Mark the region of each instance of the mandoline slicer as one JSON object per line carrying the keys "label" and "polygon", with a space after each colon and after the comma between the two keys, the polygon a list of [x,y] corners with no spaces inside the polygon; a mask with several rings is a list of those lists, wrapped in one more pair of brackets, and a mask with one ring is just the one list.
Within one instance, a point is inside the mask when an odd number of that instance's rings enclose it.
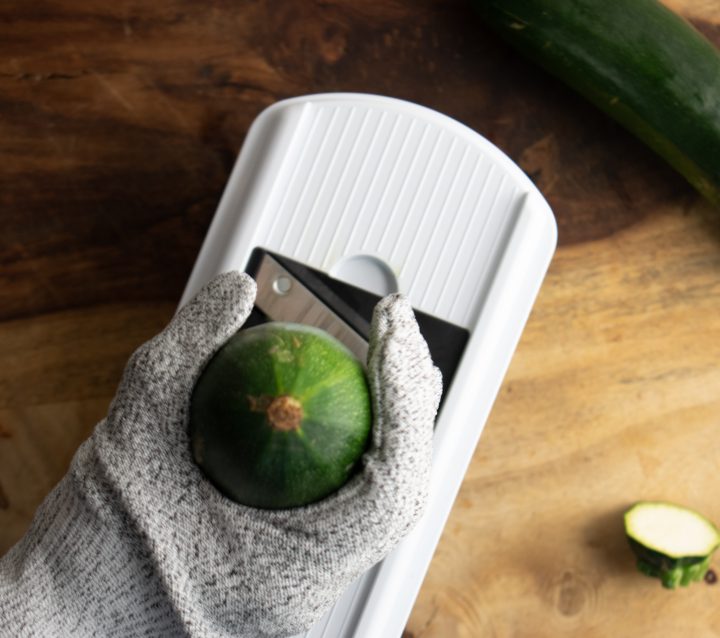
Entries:
{"label": "mandoline slicer", "polygon": [[443,373],[444,391],[435,431],[431,486],[427,510],[418,525],[391,554],[351,585],[330,611],[304,637],[309,638],[393,638],[401,635],[479,437],[552,256],[558,231],[549,205],[519,167],[489,141],[458,122],[429,109],[396,99],[362,94],[319,94],[281,101],[263,111],[250,128],[182,298],[182,305],[216,274],[233,269],[248,271],[258,281],[258,301],[247,325],[270,319],[312,324],[328,330],[362,358],[366,350],[370,316],[376,300],[398,290],[409,297],[436,364]]}

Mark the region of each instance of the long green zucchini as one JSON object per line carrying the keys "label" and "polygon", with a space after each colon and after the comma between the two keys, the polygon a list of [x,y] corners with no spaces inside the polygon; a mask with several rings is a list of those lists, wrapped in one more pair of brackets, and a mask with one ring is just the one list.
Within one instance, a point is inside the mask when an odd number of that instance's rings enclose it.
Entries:
{"label": "long green zucchini", "polygon": [[665,159],[701,193],[716,205],[720,205],[720,52],[687,22],[655,0],[472,0],[479,12],[503,37],[536,62],[574,88],[636,135]]}

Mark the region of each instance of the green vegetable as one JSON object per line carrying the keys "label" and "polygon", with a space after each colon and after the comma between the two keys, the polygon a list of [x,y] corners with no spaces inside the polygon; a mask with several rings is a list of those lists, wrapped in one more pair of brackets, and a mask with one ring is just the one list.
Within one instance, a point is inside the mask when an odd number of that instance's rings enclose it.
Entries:
{"label": "green vegetable", "polygon": [[216,354],[203,371],[193,390],[190,411],[190,434],[193,458],[210,479],[225,495],[242,504],[269,509],[300,506],[319,500],[336,490],[348,480],[366,447],[371,426],[370,395],[362,365],[341,343],[323,331],[311,327],[287,323],[268,323],[239,331]]}
{"label": "green vegetable", "polygon": [[632,549],[638,560],[638,569],[647,575],[658,578],[666,588],[674,588],[679,585],[685,586],[704,577],[708,569],[710,557],[720,544],[720,532],[709,520],[693,510],[666,502],[639,502],[629,509],[624,516],[626,534]]}
{"label": "green vegetable", "polygon": [[687,22],[655,0],[472,0],[480,13],[503,37],[536,62],[574,88],[636,135],[673,166],[701,193],[715,204],[720,204],[720,52]]}

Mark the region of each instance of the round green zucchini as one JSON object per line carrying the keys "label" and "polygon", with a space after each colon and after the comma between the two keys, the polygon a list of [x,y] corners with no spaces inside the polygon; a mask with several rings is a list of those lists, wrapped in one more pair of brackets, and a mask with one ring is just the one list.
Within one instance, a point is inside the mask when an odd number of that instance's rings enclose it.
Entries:
{"label": "round green zucchini", "polygon": [[720,204],[720,52],[686,21],[655,0],[472,0],[479,12],[508,42],[579,92],[641,139],[675,168],[701,193],[715,204]]}
{"label": "round green zucchini", "polygon": [[338,489],[348,480],[366,448],[372,421],[370,396],[363,366],[344,345],[322,330],[299,324],[272,322],[241,330],[228,340],[209,362],[194,386],[190,407],[190,434],[192,453],[195,461],[220,491],[236,502],[253,507],[272,509],[302,506],[321,499]]}

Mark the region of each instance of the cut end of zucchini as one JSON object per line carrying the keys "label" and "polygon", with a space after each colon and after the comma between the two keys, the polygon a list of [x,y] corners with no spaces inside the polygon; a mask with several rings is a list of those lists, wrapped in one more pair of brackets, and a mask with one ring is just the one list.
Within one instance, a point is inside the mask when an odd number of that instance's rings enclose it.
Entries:
{"label": "cut end of zucchini", "polygon": [[661,553],[671,558],[680,558],[693,556],[702,557],[707,556],[715,550],[720,543],[720,534],[715,526],[708,520],[697,512],[674,504],[662,502],[644,502],[634,505],[625,515],[626,534],[647,548]]}
{"label": "cut end of zucchini", "polygon": [[710,556],[720,544],[720,533],[713,523],[700,514],[690,509],[667,502],[639,502],[625,513],[625,529],[632,549],[638,560],[638,567],[641,572],[660,579],[665,587],[672,588],[702,579],[708,569]]}

